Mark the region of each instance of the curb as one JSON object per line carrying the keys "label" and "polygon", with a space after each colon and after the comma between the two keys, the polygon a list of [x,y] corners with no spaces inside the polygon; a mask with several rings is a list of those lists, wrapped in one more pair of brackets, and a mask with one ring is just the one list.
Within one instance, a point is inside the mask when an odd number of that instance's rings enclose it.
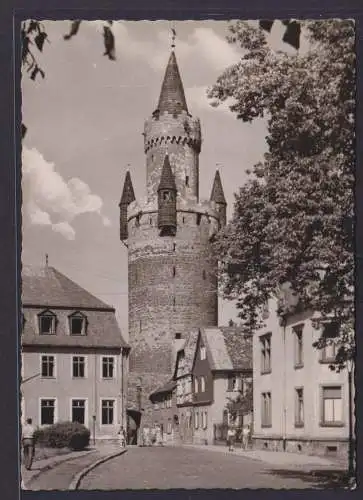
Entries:
{"label": "curb", "polygon": [[[74,455],[70,457],[66,455],[64,455],[62,459],[59,459],[43,467],[31,476],[27,482],[28,483],[24,483],[23,477],[21,480],[21,489],[25,490],[27,489],[27,485],[30,484],[36,479],[43,473],[52,469],[63,463],[93,453],[97,451],[96,449],[91,449],[93,450],[88,450],[84,452],[78,452],[80,453],[75,456]],[[36,464],[36,461],[33,463]]]}
{"label": "curb", "polygon": [[97,461],[85,468],[76,475],[73,479],[71,483],[68,488],[68,490],[77,490],[83,478],[91,471],[98,466],[112,459],[125,453],[126,453],[127,449],[121,449],[97,460]]}

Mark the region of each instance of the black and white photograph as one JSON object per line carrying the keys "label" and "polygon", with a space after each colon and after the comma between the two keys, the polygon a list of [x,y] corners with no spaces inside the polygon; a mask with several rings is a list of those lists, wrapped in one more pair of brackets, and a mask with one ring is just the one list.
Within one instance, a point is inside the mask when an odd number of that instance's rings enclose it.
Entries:
{"label": "black and white photograph", "polygon": [[21,486],[22,490],[327,489],[354,489],[356,485],[355,380],[355,117],[356,69],[354,19],[189,20],[68,20],[26,19],[21,22],[21,241],[21,297],[20,438]]}

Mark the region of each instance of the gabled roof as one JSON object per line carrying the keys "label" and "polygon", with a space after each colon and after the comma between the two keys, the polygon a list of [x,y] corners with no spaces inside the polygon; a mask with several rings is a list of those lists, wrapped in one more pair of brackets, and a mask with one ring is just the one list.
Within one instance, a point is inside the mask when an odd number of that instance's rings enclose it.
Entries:
{"label": "gabled roof", "polygon": [[149,398],[152,402],[154,398],[159,395],[171,393],[175,388],[176,386],[176,381],[174,380],[169,380],[168,382],[159,388],[154,391],[154,392],[150,394]]}
{"label": "gabled roof", "polygon": [[176,187],[175,178],[173,173],[171,167],[168,154],[166,154],[164,158],[164,162],[161,175],[160,182],[158,187],[158,191],[162,189],[167,189],[176,191]]}
{"label": "gabled roof", "polygon": [[183,86],[178,67],[174,51],[172,51],[167,65],[159,99],[158,107],[157,109],[160,113],[167,112],[173,114],[179,114],[182,110],[188,112]]}
{"label": "gabled roof", "polygon": [[97,298],[53,267],[48,266],[42,267],[22,265],[22,293],[21,297],[23,306],[34,305],[45,308],[64,307],[68,307],[75,310],[80,309],[104,309],[114,311],[113,308]]}
{"label": "gabled roof", "polygon": [[245,335],[241,329],[237,327],[220,327],[218,328],[207,328],[202,331],[203,339],[207,349],[209,363],[212,371],[247,370],[252,370],[252,335]]}
{"label": "gabled roof", "polygon": [[[44,346],[104,348],[113,349],[125,348],[129,347],[123,338],[116,318],[114,309],[89,293],[74,282],[52,267],[46,267],[22,266],[22,305],[24,317],[24,322],[22,334],[22,346]],[[37,315],[45,310],[49,310],[57,316],[55,335],[40,335],[38,332]],[[86,335],[69,335],[68,327],[69,315],[77,311],[85,315],[87,320]]]}
{"label": "gabled roof", "polygon": [[135,200],[135,196],[132,182],[130,173],[131,172],[127,171],[125,177],[125,178],[122,195],[121,198],[119,206],[120,205],[127,205],[134,201]]}
{"label": "gabled roof", "polygon": [[225,198],[221,180],[219,170],[217,170],[215,176],[212,189],[210,200],[216,202],[216,203],[227,204]]}

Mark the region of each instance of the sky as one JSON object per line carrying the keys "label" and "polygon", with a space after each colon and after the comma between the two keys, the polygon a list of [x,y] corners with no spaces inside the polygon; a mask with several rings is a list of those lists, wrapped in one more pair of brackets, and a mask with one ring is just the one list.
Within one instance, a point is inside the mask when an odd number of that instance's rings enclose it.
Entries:
{"label": "sky", "polygon": [[[83,22],[78,35],[66,42],[63,37],[69,30],[70,21],[44,21],[50,42],[39,56],[39,62],[46,75],[45,79],[30,80],[26,73],[22,79],[22,119],[28,130],[23,144],[22,159],[22,263],[44,266],[46,253],[50,264],[114,308],[123,334],[127,340],[128,285],[127,280],[127,250],[119,239],[119,203],[126,171],[130,168],[136,199],[145,196],[146,169],[142,135],[144,123],[156,107],[166,66],[170,53],[171,27],[176,26],[176,55],[190,113],[201,120],[203,142],[200,158],[200,199],[209,199],[215,170],[219,168],[228,205],[227,216],[232,217],[234,194],[247,180],[246,170],[262,159],[266,148],[266,123],[261,119],[247,125],[236,119],[227,106],[211,107],[205,93],[226,68],[240,59],[241,53],[237,46],[228,44],[225,38],[228,24],[223,21],[116,21],[113,26],[116,43],[116,62],[103,57],[102,21]],[[219,300],[219,325],[225,325],[231,319],[236,320],[237,313],[233,303]],[[279,48],[282,26],[276,22],[269,38],[270,45]]]}

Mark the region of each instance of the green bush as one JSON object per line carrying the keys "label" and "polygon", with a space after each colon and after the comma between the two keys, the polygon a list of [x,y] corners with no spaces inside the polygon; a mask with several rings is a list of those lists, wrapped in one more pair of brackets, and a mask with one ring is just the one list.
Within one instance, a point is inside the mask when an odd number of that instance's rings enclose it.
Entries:
{"label": "green bush", "polygon": [[55,448],[63,448],[67,447],[74,450],[83,450],[89,445],[90,435],[90,431],[84,425],[77,422],[61,422],[39,429],[37,429],[34,437],[36,442],[41,446]]}

